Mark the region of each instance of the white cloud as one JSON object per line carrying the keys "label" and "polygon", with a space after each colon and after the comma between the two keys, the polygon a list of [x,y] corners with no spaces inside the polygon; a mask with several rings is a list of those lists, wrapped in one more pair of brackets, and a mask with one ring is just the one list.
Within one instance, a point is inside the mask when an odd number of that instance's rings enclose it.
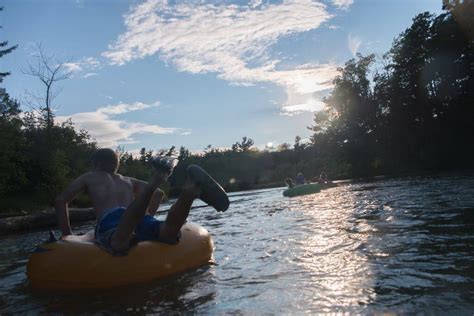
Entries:
{"label": "white cloud", "polygon": [[113,97],[112,96],[101,93],[99,93],[99,96],[101,96],[109,100],[113,100]]}
{"label": "white cloud", "polygon": [[332,0],[333,4],[341,9],[346,10],[353,4],[353,0]]}
{"label": "white cloud", "polygon": [[76,5],[77,7],[82,9],[83,7],[84,9],[85,1],[86,0],[75,0]]}
{"label": "white cloud", "polygon": [[156,102],[151,104],[147,104],[140,102],[136,102],[132,104],[130,104],[122,103],[114,105],[110,105],[105,107],[99,108],[96,112],[101,113],[108,115],[115,115],[122,114],[133,111],[141,110],[153,107],[155,107],[159,106],[159,102]]}
{"label": "white cloud", "polygon": [[[91,57],[86,57],[88,58],[82,58],[76,62],[74,62],[64,63],[63,65],[67,71],[74,73],[80,72],[83,71],[89,71],[97,69],[99,69],[101,65],[100,61],[95,58]],[[84,78],[88,78],[86,77],[84,76]]]}
{"label": "white cloud", "polygon": [[137,149],[127,150],[126,152],[130,154],[135,158],[139,158],[140,156],[141,148]]}
{"label": "white cloud", "polygon": [[357,52],[359,52],[359,49],[362,43],[362,41],[359,37],[355,36],[354,36],[350,33],[348,36],[348,47],[352,55],[355,57]]}
{"label": "white cloud", "polygon": [[93,112],[82,112],[67,116],[59,116],[55,119],[60,123],[71,119],[77,128],[87,130],[90,134],[101,146],[108,147],[113,147],[122,144],[136,143],[137,142],[133,137],[134,135],[147,133],[158,134],[169,134],[180,131],[180,129],[174,128],[165,128],[158,125],[153,125],[137,122],[129,122],[115,118],[114,116],[127,113],[132,111],[136,111],[159,106],[159,101],[152,104],[147,104],[139,102],[131,104],[122,103],[99,108]]}
{"label": "white cloud", "polygon": [[87,78],[95,76],[98,76],[98,73],[92,73],[94,72],[90,73],[86,73],[83,77],[83,78]]}
{"label": "white cloud", "polygon": [[319,64],[307,64],[287,70],[281,66],[282,62],[271,58],[271,48],[280,38],[316,29],[332,18],[324,4],[309,0],[287,0],[277,4],[269,4],[256,0],[247,5],[223,4],[196,4],[185,2],[171,5],[159,0],[150,0],[135,6],[124,16],[126,30],[102,55],[108,59],[111,64],[122,65],[133,60],[158,55],[160,59],[175,66],[178,70],[191,73],[216,73],[218,78],[240,85],[251,85],[261,82],[274,83],[286,89],[287,94],[308,94],[330,88],[337,73],[337,66],[331,63]]}
{"label": "white cloud", "polygon": [[63,66],[65,67],[66,71],[72,72],[76,72],[84,70],[83,69],[79,63],[75,63],[71,62],[72,63],[64,63]]}
{"label": "white cloud", "polygon": [[290,116],[304,112],[313,112],[320,111],[325,108],[325,103],[319,100],[317,100],[313,98],[309,99],[307,99],[306,102],[298,104],[288,105],[283,107],[282,110],[281,114]]}

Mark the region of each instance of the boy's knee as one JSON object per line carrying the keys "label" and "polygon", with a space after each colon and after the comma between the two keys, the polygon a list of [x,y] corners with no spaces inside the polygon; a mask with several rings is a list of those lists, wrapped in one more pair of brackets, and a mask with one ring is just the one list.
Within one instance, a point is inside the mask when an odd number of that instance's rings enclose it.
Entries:
{"label": "boy's knee", "polygon": [[173,223],[167,220],[166,222],[161,225],[159,235],[160,240],[165,241],[176,241],[178,235],[182,225],[182,223]]}
{"label": "boy's knee", "polygon": [[115,233],[114,233],[111,238],[110,241],[110,247],[116,252],[125,252],[129,249],[130,245],[130,241],[127,239],[121,238]]}
{"label": "boy's knee", "polygon": [[200,194],[200,189],[194,186],[190,187],[187,187],[182,189],[180,196],[182,198],[190,199],[193,200],[198,198]]}

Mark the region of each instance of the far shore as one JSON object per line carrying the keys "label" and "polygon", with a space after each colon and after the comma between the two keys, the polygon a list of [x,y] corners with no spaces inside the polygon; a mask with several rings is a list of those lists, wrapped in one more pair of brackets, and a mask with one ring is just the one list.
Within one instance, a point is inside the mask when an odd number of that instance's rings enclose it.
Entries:
{"label": "far shore", "polygon": [[[55,210],[51,208],[46,210],[30,211],[20,211],[15,213],[5,214],[0,219],[0,235],[6,235],[26,232],[31,230],[50,229],[57,229],[57,220]],[[96,220],[94,209],[90,207],[86,208],[70,207],[69,212],[70,221],[72,224]],[[247,190],[243,190],[228,192],[231,193],[235,193],[256,190],[269,189],[273,188],[284,187],[280,182],[276,183],[270,183],[266,185],[258,185]],[[165,209],[166,210],[159,210],[157,214],[165,213],[169,210]],[[345,182],[351,180],[338,180],[339,183]],[[200,208],[205,206],[198,206],[192,208]]]}
{"label": "far shore", "polygon": [[[0,214],[4,216],[0,218],[0,235],[6,235],[41,229],[57,229],[57,219],[54,209],[50,209],[37,211],[20,211],[8,214]],[[474,169],[460,170],[433,172],[419,172],[415,174],[407,172],[400,174],[396,176],[392,175],[381,175],[352,179],[334,180],[334,183],[341,185],[349,183],[355,183],[365,181],[376,181],[391,178],[399,178],[417,176],[447,175],[466,174],[474,175]],[[69,210],[71,224],[96,220],[94,209],[90,207],[88,208],[70,207]],[[233,191],[228,193],[234,193],[273,188],[284,187],[281,182],[275,183],[260,184],[246,190]],[[167,209],[157,211],[157,214],[163,214],[169,210]],[[193,208],[200,208],[206,206],[198,206]]]}

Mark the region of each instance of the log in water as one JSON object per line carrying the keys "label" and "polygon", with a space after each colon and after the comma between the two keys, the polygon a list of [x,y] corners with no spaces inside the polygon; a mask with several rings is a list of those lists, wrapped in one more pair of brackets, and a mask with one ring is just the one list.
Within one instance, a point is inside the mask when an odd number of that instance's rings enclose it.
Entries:
{"label": "log in water", "polygon": [[[11,217],[0,219],[0,235],[15,233],[42,228],[53,227],[57,227],[57,220],[55,210],[46,210],[44,211],[36,212],[32,214]],[[83,209],[69,208],[69,215],[71,223],[83,222],[93,220],[95,219],[95,211],[91,208]]]}

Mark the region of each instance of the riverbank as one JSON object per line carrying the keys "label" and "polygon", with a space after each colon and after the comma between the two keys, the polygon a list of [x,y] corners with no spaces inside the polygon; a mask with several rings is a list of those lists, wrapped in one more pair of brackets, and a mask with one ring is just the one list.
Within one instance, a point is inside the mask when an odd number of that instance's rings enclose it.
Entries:
{"label": "riverbank", "polygon": [[[5,235],[19,233],[39,229],[57,229],[57,218],[54,209],[38,211],[22,215],[16,215],[0,218],[0,235]],[[71,224],[75,224],[95,220],[96,218],[93,208],[69,208],[69,217]],[[157,210],[156,214],[164,214],[168,212],[169,208],[161,210]],[[191,208],[194,209],[206,207],[207,205],[197,206]]]}
{"label": "riverbank", "polygon": [[[0,219],[0,235],[4,235],[44,228],[51,228],[57,226],[57,220],[55,211],[52,209],[50,210],[38,211],[30,214],[24,215],[7,217]],[[69,208],[69,214],[70,222],[75,223],[89,221],[95,219],[95,211],[91,208]]]}
{"label": "riverbank", "polygon": [[[29,212],[23,211],[16,213],[3,214],[3,217],[0,217],[0,235],[12,234],[36,229],[53,228],[57,228],[57,221],[55,211],[52,209],[46,210]],[[439,172],[435,173],[431,172],[420,172],[416,174],[410,173],[399,174],[398,176],[392,175],[382,175],[352,179],[334,180],[334,183],[341,185],[351,183],[356,183],[376,181],[380,181],[388,179],[397,179],[411,177],[434,177],[460,175],[469,175],[474,176],[474,170],[470,169],[468,170],[458,170],[447,172]],[[95,215],[92,208],[74,208],[69,208],[71,223],[78,223],[88,221],[95,220]],[[254,185],[250,190],[243,190],[228,192],[231,193],[244,192],[256,190],[275,188],[285,186],[281,183],[277,182]],[[160,210],[156,213],[165,213],[169,210]],[[193,208],[199,208],[204,206],[198,206]]]}

